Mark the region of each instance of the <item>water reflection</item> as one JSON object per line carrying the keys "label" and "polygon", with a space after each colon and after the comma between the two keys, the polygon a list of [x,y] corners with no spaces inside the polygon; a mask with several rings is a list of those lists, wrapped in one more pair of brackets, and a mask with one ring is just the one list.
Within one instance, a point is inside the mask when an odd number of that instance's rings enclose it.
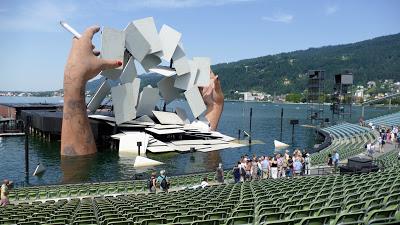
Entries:
{"label": "water reflection", "polygon": [[62,156],[60,161],[61,169],[63,175],[62,179],[62,183],[75,183],[85,181],[87,181],[88,177],[89,177],[90,171],[96,160],[92,160],[94,159],[96,155],[91,155],[87,156],[71,157]]}

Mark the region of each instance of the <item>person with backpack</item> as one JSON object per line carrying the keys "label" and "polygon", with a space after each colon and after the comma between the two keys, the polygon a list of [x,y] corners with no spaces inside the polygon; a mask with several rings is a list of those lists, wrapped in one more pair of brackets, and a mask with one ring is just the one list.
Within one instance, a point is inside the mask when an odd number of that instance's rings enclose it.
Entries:
{"label": "person with backpack", "polygon": [[156,174],[154,171],[151,175],[151,176],[148,181],[148,188],[150,193],[156,193]]}
{"label": "person with backpack", "polygon": [[170,183],[169,178],[165,175],[166,171],[165,170],[161,170],[160,172],[160,176],[158,176],[157,180],[157,184],[159,184],[160,190],[164,192],[168,192],[169,186],[170,188]]}

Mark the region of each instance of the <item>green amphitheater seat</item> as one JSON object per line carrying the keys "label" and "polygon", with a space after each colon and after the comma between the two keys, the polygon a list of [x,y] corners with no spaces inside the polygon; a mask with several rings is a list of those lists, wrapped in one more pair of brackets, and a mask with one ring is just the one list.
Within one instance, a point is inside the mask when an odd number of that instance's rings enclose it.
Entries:
{"label": "green amphitheater seat", "polygon": [[280,220],[284,218],[285,214],[286,213],[281,212],[277,212],[275,213],[266,213],[258,216],[258,221],[256,221],[260,224],[266,222],[270,222]]}
{"label": "green amphitheater seat", "polygon": [[384,206],[385,209],[398,209],[400,205],[400,199],[396,200],[392,200],[387,202],[386,203]]}
{"label": "green amphitheater seat", "polygon": [[204,220],[192,222],[191,225],[218,225],[223,224],[223,220],[213,219],[209,220]]}
{"label": "green amphitheater seat", "polygon": [[134,223],[130,221],[115,221],[107,223],[107,225],[133,225]]}
{"label": "green amphitheater seat", "polygon": [[375,210],[367,214],[364,221],[367,224],[371,224],[379,222],[386,222],[386,221],[390,222],[390,221],[395,219],[395,214],[396,216],[397,209],[388,209],[386,210]]}
{"label": "green amphitheater seat", "polygon": [[[282,220],[276,221],[263,223],[263,225],[296,225],[302,220],[299,218],[295,219]],[[262,224],[258,224],[256,225],[260,225]]]}
{"label": "green amphitheater seat", "polygon": [[[19,222],[18,225],[39,225],[42,223],[38,222]],[[65,223],[63,224],[65,225]]]}
{"label": "green amphitheater seat", "polygon": [[283,207],[282,211],[287,212],[285,213],[289,213],[297,210],[301,210],[305,207],[304,206],[299,204],[297,205],[288,205],[284,207]]}
{"label": "green amphitheater seat", "polygon": [[188,211],[188,214],[196,215],[201,216],[203,216],[209,212],[207,210],[197,209],[190,209],[192,210]]}
{"label": "green amphitheater seat", "polygon": [[262,208],[258,208],[256,211],[256,214],[259,215],[269,213],[275,213],[281,210],[280,209],[279,207],[260,207]]}
{"label": "green amphitheater seat", "polygon": [[254,218],[253,216],[241,216],[239,217],[231,217],[227,220],[225,224],[228,225],[242,225],[253,224]]}
{"label": "green amphitheater seat", "polygon": [[330,220],[331,216],[327,215],[323,215],[325,216],[319,216],[303,218],[300,222],[299,224],[302,225],[328,225],[330,224]]}
{"label": "green amphitheater seat", "polygon": [[[109,224],[115,222],[126,222],[127,220],[126,218],[122,217],[118,216],[120,215],[115,215],[114,217],[110,217],[104,218],[100,221],[100,224],[104,225]],[[139,223],[144,219],[137,221]]]}
{"label": "green amphitheater seat", "polygon": [[254,210],[252,209],[243,209],[241,210],[236,210],[231,213],[231,217],[249,216],[255,215],[254,214]]}
{"label": "green amphitheater seat", "polygon": [[172,222],[175,217],[182,215],[182,213],[178,212],[171,212],[167,213],[164,213],[160,215],[160,217],[165,218],[169,221],[171,221]]}
{"label": "green amphitheater seat", "polygon": [[184,215],[180,216],[176,216],[173,220],[172,222],[174,223],[177,222],[191,222],[195,221],[199,219],[197,215]]}
{"label": "green amphitheater seat", "polygon": [[351,223],[361,223],[363,222],[363,218],[365,214],[364,212],[356,212],[352,213],[343,213],[337,216],[333,224],[338,224],[336,225]]}
{"label": "green amphitheater seat", "polygon": [[203,218],[206,220],[210,220],[217,219],[219,220],[227,218],[227,213],[223,211],[218,211],[220,212],[213,212],[205,214]]}
{"label": "green amphitheater seat", "polygon": [[339,206],[331,206],[329,207],[324,207],[319,209],[317,213],[318,216],[327,215],[334,215],[338,214],[341,210],[341,207]]}
{"label": "green amphitheater seat", "polygon": [[296,210],[290,213],[289,218],[292,219],[296,219],[300,218],[309,217],[314,215],[315,210],[311,210],[307,209],[305,210]]}
{"label": "green amphitheater seat", "polygon": [[364,212],[365,210],[364,205],[365,207],[365,202],[357,202],[359,203],[355,203],[347,206],[346,209],[347,212]]}
{"label": "green amphitheater seat", "polygon": [[155,218],[151,219],[146,219],[141,221],[140,224],[141,225],[151,225],[166,224],[167,222],[168,221],[164,218]]}

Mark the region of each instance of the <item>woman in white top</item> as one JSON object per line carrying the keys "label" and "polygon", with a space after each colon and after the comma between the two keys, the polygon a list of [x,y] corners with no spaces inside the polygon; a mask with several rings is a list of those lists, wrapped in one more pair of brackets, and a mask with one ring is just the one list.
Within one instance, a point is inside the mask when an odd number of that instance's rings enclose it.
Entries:
{"label": "woman in white top", "polygon": [[209,178],[205,177],[204,178],[200,185],[202,189],[203,188],[208,187],[209,186],[208,179]]}

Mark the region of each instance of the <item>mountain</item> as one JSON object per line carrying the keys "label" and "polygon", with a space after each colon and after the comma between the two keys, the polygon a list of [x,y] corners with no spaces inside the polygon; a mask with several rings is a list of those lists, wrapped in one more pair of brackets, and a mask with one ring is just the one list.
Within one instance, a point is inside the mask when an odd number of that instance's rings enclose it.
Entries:
{"label": "mountain", "polygon": [[[139,77],[141,80],[140,89],[141,89],[146,86],[151,85],[152,87],[156,87],[158,82],[164,77],[162,76],[154,73],[150,73],[148,74],[144,74],[138,75],[138,79]],[[91,92],[92,94],[97,89],[104,80],[106,78],[102,77],[101,78],[87,82],[86,86],[86,90]],[[110,81],[113,87],[114,86],[118,84],[118,81],[116,81],[110,80]]]}
{"label": "mountain", "polygon": [[281,94],[293,92],[302,92],[306,89],[307,79],[306,73],[308,70],[319,69],[325,70],[325,78],[326,76],[325,88],[327,92],[331,92],[334,80],[334,75],[348,70],[353,72],[355,84],[365,85],[368,81],[372,80],[391,79],[400,80],[400,34],[395,34],[350,44],[323,47],[265,56],[256,58],[242,60],[230,63],[218,64],[212,67],[215,73],[218,74],[225,94],[229,96],[234,91],[250,91],[248,90],[263,91],[272,94]]}
{"label": "mountain", "polygon": [[[347,70],[353,72],[355,85],[366,85],[367,81],[374,80],[391,79],[400,80],[400,32],[399,34],[384,36],[364,41],[348,44],[315,48],[271,55],[228,63],[218,64],[212,66],[213,71],[218,74],[224,92],[226,97],[233,97],[233,91],[261,91],[272,94],[298,93],[305,91],[307,84],[307,78],[306,74],[308,70],[320,69],[325,70],[325,88],[327,93],[331,92],[334,80],[334,75],[343,72]],[[157,82],[163,77],[155,74],[144,74],[139,76],[142,80],[141,87],[146,86],[149,84],[155,87]],[[101,80],[99,79],[87,83],[87,90],[93,90],[100,85]]]}

